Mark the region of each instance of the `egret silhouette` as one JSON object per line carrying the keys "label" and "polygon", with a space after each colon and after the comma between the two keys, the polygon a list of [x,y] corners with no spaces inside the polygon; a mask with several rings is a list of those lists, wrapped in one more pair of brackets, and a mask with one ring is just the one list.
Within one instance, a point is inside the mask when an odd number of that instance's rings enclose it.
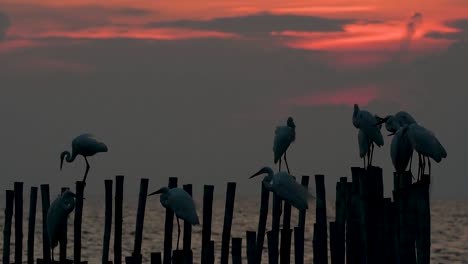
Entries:
{"label": "egret silhouette", "polygon": [[[368,143],[368,166],[372,166],[372,162],[374,147],[374,143],[379,147],[383,146],[384,142],[382,134],[381,134],[379,125],[377,125],[377,118],[367,111],[363,110],[360,110],[359,106],[355,103],[354,107],[352,119],[353,125],[365,134],[360,137],[366,136]],[[358,142],[361,140],[358,133]]]}
{"label": "egret silhouette", "polygon": [[275,165],[279,160],[279,171],[281,171],[281,159],[283,156],[287,169],[288,173],[290,173],[286,155],[287,150],[292,142],[294,142],[296,134],[295,131],[296,126],[292,117],[287,118],[287,126],[280,126],[276,127],[273,147],[274,157],[274,161]]}
{"label": "egret silhouette", "polygon": [[83,180],[84,184],[85,183],[90,167],[88,162],[87,157],[95,155],[97,153],[103,152],[107,152],[108,150],[107,146],[103,143],[98,141],[90,134],[82,134],[74,139],[72,142],[72,152],[66,151],[62,152],[60,157],[61,161],[60,166],[60,170],[62,170],[64,158],[69,163],[73,162],[78,155],[82,155],[86,163],[86,168]]}
{"label": "egret silhouette", "polygon": [[[366,166],[366,160],[365,158],[367,155],[368,159],[369,162],[370,158],[370,140],[364,132],[363,130],[359,130],[358,135],[358,141],[360,157],[361,158],[363,159],[364,166],[363,168],[367,167]],[[380,123],[378,126],[379,130],[380,130],[382,126]],[[377,118],[376,114],[375,117]]]}
{"label": "egret silhouette", "polygon": [[196,211],[194,202],[192,196],[184,190],[180,188],[174,188],[170,189],[167,187],[162,187],[162,188],[148,195],[149,196],[156,194],[160,194],[160,201],[163,207],[171,210],[175,213],[177,220],[178,228],[177,249],[179,248],[180,232],[180,227],[179,218],[186,221],[192,225],[199,225],[199,219]]}
{"label": "egret silhouette", "polygon": [[69,214],[74,210],[75,204],[75,194],[69,190],[66,190],[53,201],[48,210],[47,215],[47,231],[51,249],[52,255],[52,261],[54,260],[54,256],[53,249],[57,246],[59,241],[66,238],[67,220]]}
{"label": "egret silhouette", "polygon": [[428,172],[431,176],[431,167],[430,158],[431,158],[438,163],[443,159],[447,157],[447,153],[445,149],[436,137],[433,132],[417,124],[412,124],[407,127],[408,131],[406,132],[413,149],[418,153],[419,161],[418,176],[418,180],[420,180],[421,175],[425,174],[426,160],[427,157]]}
{"label": "egret silhouette", "polygon": [[[411,162],[413,153],[413,148],[407,134],[408,130],[408,126],[406,125],[399,128],[393,137],[391,144],[391,149],[390,151],[391,155],[392,163],[397,173],[403,173]],[[411,164],[410,169],[411,171]]]}
{"label": "egret silhouette", "polygon": [[385,123],[386,129],[386,130],[392,134],[389,135],[394,135],[398,130],[399,128],[404,126],[406,125],[415,124],[417,123],[415,119],[407,112],[403,111],[399,111],[401,112],[398,112],[394,115],[389,115],[384,118],[382,118],[378,116],[376,116],[378,126],[379,125]]}
{"label": "egret silhouette", "polygon": [[286,201],[299,210],[303,210],[308,209],[308,198],[309,196],[313,197],[308,192],[307,188],[297,182],[293,176],[288,173],[280,171],[275,174],[270,167],[264,167],[248,179],[250,179],[255,177],[259,175],[266,174],[261,183],[265,186],[265,188],[279,196],[281,199]]}

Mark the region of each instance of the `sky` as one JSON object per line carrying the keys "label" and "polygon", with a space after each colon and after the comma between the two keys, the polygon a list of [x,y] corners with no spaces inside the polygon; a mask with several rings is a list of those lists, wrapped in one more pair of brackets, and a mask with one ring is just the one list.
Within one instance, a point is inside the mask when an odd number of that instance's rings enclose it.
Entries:
{"label": "sky", "polygon": [[[239,197],[260,197],[260,180],[247,178],[263,166],[274,166],[272,148],[275,126],[284,125],[288,116],[295,118],[297,138],[288,151],[288,160],[294,176],[325,174],[328,198],[334,198],[335,185],[339,177],[350,176],[351,167],[363,164],[358,155],[357,132],[351,121],[353,104],[357,103],[364,109],[382,116],[404,110],[412,114],[419,123],[434,132],[447,150],[448,158],[433,166],[432,199],[468,199],[468,180],[464,166],[468,141],[467,107],[468,61],[468,2],[463,0],[387,1],[380,0],[248,1],[115,0],[111,1],[75,0],[0,0],[0,165],[2,190],[13,188],[13,181],[24,181],[27,188],[45,183],[51,184],[53,194],[62,186],[73,186],[83,175],[85,164],[81,158],[59,170],[60,152],[71,149],[71,139],[82,133],[91,133],[108,145],[109,152],[89,158],[91,167],[86,191],[87,195],[103,195],[104,180],[125,174],[125,193],[136,195],[140,178],[150,178],[150,191],[167,183],[168,177],[178,177],[180,183],[194,183],[194,193],[202,194],[203,184],[215,184],[215,195],[223,196],[227,181],[237,181]],[[393,172],[390,157],[390,137],[385,137],[385,146],[375,149],[374,164],[383,168],[386,194],[391,195]]]}

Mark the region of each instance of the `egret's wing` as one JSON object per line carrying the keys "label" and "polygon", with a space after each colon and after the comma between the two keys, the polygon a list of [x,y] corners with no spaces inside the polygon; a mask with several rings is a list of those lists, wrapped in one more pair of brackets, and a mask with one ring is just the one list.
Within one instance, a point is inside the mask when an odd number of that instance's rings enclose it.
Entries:
{"label": "egret's wing", "polygon": [[278,126],[275,131],[274,144],[273,143],[274,160],[275,165],[281,157],[286,151],[295,138],[295,131],[291,128],[287,126]]}
{"label": "egret's wing", "polygon": [[274,176],[273,188],[274,192],[284,200],[288,202],[297,209],[302,210],[308,209],[308,198],[309,194],[306,188],[297,182],[289,174],[281,172]]}
{"label": "egret's wing", "polygon": [[82,134],[74,139],[72,143],[73,147],[82,152],[95,152],[93,153],[102,152],[107,152],[108,150],[107,146],[103,143],[96,140],[94,136],[92,134],[84,133],[86,134]]}
{"label": "egret's wing", "polygon": [[404,111],[400,111],[394,116],[397,123],[401,126],[413,124],[417,123],[416,122],[416,121],[409,113]]}
{"label": "egret's wing", "polygon": [[169,207],[173,210],[177,217],[181,218],[185,221],[187,221],[193,225],[199,225],[199,219],[196,210],[194,202],[191,196],[186,192],[182,189],[178,188],[170,189],[170,193],[168,197],[168,203]]}
{"label": "egret's wing", "polygon": [[417,124],[414,124],[409,127],[408,136],[412,145],[415,150],[424,155],[433,158],[436,162],[440,162],[442,158],[444,158],[448,155],[445,149],[433,133],[429,130]]}

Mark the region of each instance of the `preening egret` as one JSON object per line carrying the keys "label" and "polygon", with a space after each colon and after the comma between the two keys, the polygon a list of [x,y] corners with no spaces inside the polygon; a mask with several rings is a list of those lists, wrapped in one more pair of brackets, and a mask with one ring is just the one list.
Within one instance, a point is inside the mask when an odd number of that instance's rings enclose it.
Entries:
{"label": "preening egret", "polygon": [[85,183],[87,176],[90,167],[88,162],[87,157],[95,155],[97,153],[103,152],[107,152],[108,150],[107,146],[104,143],[96,141],[91,134],[82,134],[74,139],[72,142],[72,152],[66,151],[62,152],[60,157],[61,159],[60,169],[62,169],[64,159],[70,163],[74,161],[78,154],[84,157],[86,164],[86,168],[83,180],[84,184]]}
{"label": "preening egret", "polygon": [[[369,162],[370,158],[370,141],[368,137],[366,135],[363,130],[359,130],[358,135],[358,140],[360,156],[363,159],[364,163],[364,168],[366,167],[366,163],[365,158],[367,154],[368,160]],[[380,130],[382,125],[380,123],[378,126],[378,127]],[[378,117],[376,116],[375,116],[376,118]]]}
{"label": "preening egret", "polygon": [[[384,141],[381,133],[380,128],[377,124],[377,119],[371,114],[367,111],[359,109],[359,105],[355,104],[352,119],[353,125],[364,133],[361,137],[365,135],[368,141],[368,166],[371,166],[372,162],[373,153],[374,147],[374,142],[379,147],[384,146]],[[358,136],[358,140],[360,140],[359,135]]]}
{"label": "preening egret", "polygon": [[279,196],[282,199],[289,203],[296,208],[300,210],[308,209],[308,198],[309,194],[307,189],[302,185],[297,182],[294,177],[289,174],[285,172],[279,172],[275,174],[270,167],[264,167],[249,178],[252,178],[262,174],[267,174],[262,181],[265,188]]}
{"label": "preening egret", "polygon": [[385,123],[386,128],[388,132],[391,132],[390,136],[391,135],[395,134],[401,126],[402,127],[408,125],[417,123],[415,119],[407,112],[403,111],[399,111],[401,112],[398,112],[394,115],[389,115],[384,118],[382,118],[378,116],[376,116],[378,123],[376,124],[381,124]]}
{"label": "preening egret", "polygon": [[283,156],[287,169],[288,173],[290,173],[289,167],[287,161],[286,152],[291,143],[295,141],[295,135],[296,137],[295,130],[296,126],[294,122],[292,116],[287,119],[287,126],[278,126],[275,131],[274,144],[273,143],[274,161],[275,165],[279,160],[279,171],[281,171],[281,159]]}
{"label": "preening egret", "polygon": [[69,190],[66,190],[53,201],[48,210],[47,215],[47,231],[51,248],[52,254],[52,261],[54,256],[53,249],[57,246],[59,241],[66,238],[67,220],[69,214],[74,210],[75,204],[75,194]]}
{"label": "preening egret", "polygon": [[431,167],[430,158],[434,159],[438,164],[442,159],[447,157],[447,153],[445,149],[436,137],[433,132],[417,124],[412,124],[408,126],[407,135],[413,149],[418,152],[419,160],[418,181],[423,173],[424,175],[426,163],[425,158],[427,158],[429,173],[430,176],[431,172]]}
{"label": "preening egret", "polygon": [[180,229],[179,218],[190,223],[192,225],[199,225],[199,219],[196,211],[194,202],[191,196],[184,190],[180,188],[174,188],[170,189],[167,187],[162,187],[162,188],[148,195],[149,196],[156,194],[160,194],[160,201],[164,208],[172,210],[175,214],[177,219],[178,229],[177,250],[179,247],[180,233]]}
{"label": "preening egret", "polygon": [[[397,173],[403,173],[406,169],[412,158],[413,152],[413,148],[407,134],[408,130],[408,126],[406,125],[399,128],[395,134],[392,140],[391,145],[391,155],[392,163],[394,166]],[[410,167],[411,170],[411,164]]]}

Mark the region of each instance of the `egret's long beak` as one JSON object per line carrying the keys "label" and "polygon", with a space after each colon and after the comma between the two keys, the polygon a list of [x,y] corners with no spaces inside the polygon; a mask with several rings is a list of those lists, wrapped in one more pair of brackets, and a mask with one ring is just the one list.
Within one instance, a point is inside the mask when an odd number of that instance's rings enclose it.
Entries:
{"label": "egret's long beak", "polygon": [[62,170],[64,158],[62,157],[61,156],[60,169],[61,170]]}
{"label": "egret's long beak", "polygon": [[152,196],[153,195],[162,193],[163,188],[160,189],[154,192],[149,194],[148,196]]}
{"label": "egret's long beak", "polygon": [[264,173],[263,169],[260,170],[256,173],[253,175],[249,177],[249,179],[253,178]]}

